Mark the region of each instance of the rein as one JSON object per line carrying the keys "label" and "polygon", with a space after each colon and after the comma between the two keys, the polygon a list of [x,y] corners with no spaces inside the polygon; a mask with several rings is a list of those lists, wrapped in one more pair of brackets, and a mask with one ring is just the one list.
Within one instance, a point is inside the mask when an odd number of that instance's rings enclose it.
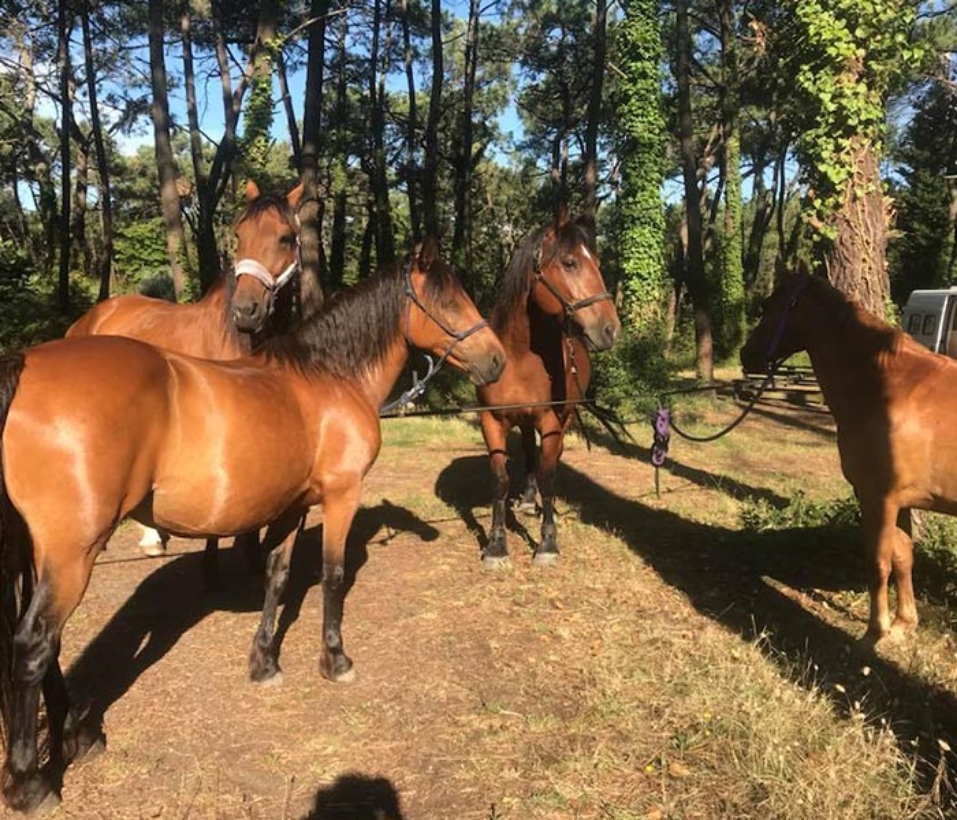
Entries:
{"label": "rein", "polygon": [[469,337],[488,326],[488,320],[482,319],[474,325],[462,331],[456,331],[449,327],[422,302],[412,286],[411,275],[413,264],[411,259],[404,272],[405,286],[405,294],[409,300],[408,311],[406,315],[406,340],[410,345],[409,332],[412,304],[416,306],[438,327],[451,338],[451,342],[437,362],[433,361],[432,357],[426,354],[427,366],[427,373],[420,379],[417,372],[413,372],[413,385],[396,399],[380,407],[380,414],[390,412],[412,402],[426,390],[428,384],[446,362],[456,346]]}

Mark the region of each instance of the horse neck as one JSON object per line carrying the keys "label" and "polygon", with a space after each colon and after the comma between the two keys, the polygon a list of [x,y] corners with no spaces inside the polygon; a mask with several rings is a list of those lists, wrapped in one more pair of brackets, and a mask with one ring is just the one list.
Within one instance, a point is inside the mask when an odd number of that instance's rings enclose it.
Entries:
{"label": "horse neck", "polygon": [[404,336],[399,336],[386,353],[375,365],[359,373],[355,379],[356,385],[372,407],[377,410],[383,406],[401,375],[409,359],[409,348]]}
{"label": "horse neck", "polygon": [[894,330],[856,305],[848,305],[845,316],[822,321],[820,312],[806,324],[807,350],[817,379],[829,408],[838,420],[846,414],[856,412],[865,398],[881,393],[882,374],[895,349],[893,343]]}

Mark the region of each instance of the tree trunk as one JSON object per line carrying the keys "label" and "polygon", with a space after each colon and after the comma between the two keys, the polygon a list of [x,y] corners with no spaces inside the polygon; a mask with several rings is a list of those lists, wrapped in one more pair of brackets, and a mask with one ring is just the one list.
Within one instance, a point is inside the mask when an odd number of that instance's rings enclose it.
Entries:
{"label": "tree trunk", "polygon": [[438,127],[441,111],[442,88],[444,76],[442,32],[442,13],[440,0],[432,0],[431,13],[432,80],[425,136],[422,189],[424,231],[426,236],[441,237],[438,204]]}
{"label": "tree trunk", "polygon": [[96,274],[99,282],[98,302],[109,298],[111,285],[113,248],[113,220],[111,178],[99,110],[96,77],[94,65],[92,40],[89,21],[90,5],[87,0],[81,19],[84,48],[84,55],[90,113],[92,135],[96,159],[96,167],[99,183],[98,194],[101,228],[101,237],[95,255],[97,262]]}
{"label": "tree trunk", "polygon": [[616,93],[616,128],[620,141],[622,188],[619,200],[621,211],[621,232],[619,243],[621,250],[623,311],[629,324],[640,334],[650,336],[657,333],[666,281],[663,239],[666,233],[662,198],[664,142],[664,118],[661,103],[660,65],[662,50],[658,0],[632,0],[628,3],[619,34],[622,73]]}
{"label": "tree trunk", "polygon": [[[286,118],[294,164],[297,169],[302,170],[302,148],[298,125],[288,82],[286,62],[281,49],[276,52],[277,76],[281,100]],[[309,42],[310,55],[307,62],[312,60],[311,48],[313,33],[317,28],[321,28],[324,36],[328,0],[324,2],[313,2],[313,8],[319,7],[323,9],[321,15],[311,14],[312,18],[317,21],[312,24]],[[305,106],[310,104],[308,85],[307,79],[306,99]],[[321,73],[322,52],[319,56]]]}
{"label": "tree trunk", "polygon": [[324,86],[324,49],[328,0],[313,0],[310,13],[314,20],[309,33],[301,160],[301,181],[303,185],[303,194],[299,205],[301,252],[301,288],[304,303],[318,306],[322,305],[322,287],[324,262],[321,240],[323,211],[318,184],[318,159],[321,152],[320,142],[322,134],[321,126]]}
{"label": "tree trunk", "polygon": [[607,0],[596,0],[596,8],[593,37],[593,71],[586,116],[584,155],[584,192],[583,213],[593,220],[596,216],[598,199],[598,131],[602,110],[603,82],[607,49]]}
{"label": "tree trunk", "polygon": [[[389,0],[375,0],[374,7],[372,41],[370,57],[370,78],[369,93],[371,113],[370,122],[372,152],[370,175],[370,186],[373,194],[375,211],[374,217],[375,229],[376,265],[381,267],[395,260],[395,251],[387,172],[387,163],[385,147],[385,81],[391,36],[387,34],[385,46],[381,50],[379,45],[380,29],[388,16]],[[379,60],[384,64],[380,69]]]}
{"label": "tree trunk", "polygon": [[691,41],[688,23],[688,0],[676,0],[676,73],[680,146],[688,229],[688,235],[685,276],[694,311],[697,375],[700,380],[713,381],[714,363],[712,332],[704,268],[701,206],[691,100]]}
{"label": "tree trunk", "polygon": [[70,306],[69,279],[71,244],[70,204],[71,200],[71,127],[73,118],[72,107],[72,72],[69,49],[69,39],[72,21],[68,20],[69,12],[67,0],[60,0],[57,14],[59,82],[61,113],[60,143],[61,167],[61,204],[59,226],[59,246],[58,301],[60,309],[64,312],[68,311]]}
{"label": "tree trunk", "polygon": [[740,101],[736,19],[733,0],[720,0],[718,7],[720,21],[722,85],[720,94],[723,146],[720,159],[723,184],[724,216],[721,243],[720,316],[719,330],[720,354],[725,357],[736,352],[742,343],[744,335],[744,295],[742,217],[742,189],[740,165],[740,138],[738,124]]}
{"label": "tree trunk", "polygon": [[194,227],[197,249],[199,274],[201,290],[204,294],[220,275],[220,257],[214,229],[214,210],[203,151],[195,86],[195,77],[193,60],[192,21],[189,4],[185,4],[181,19],[181,31],[183,54],[184,79],[190,140],[190,151],[196,187],[197,214]]}
{"label": "tree trunk", "polygon": [[409,111],[406,134],[406,154],[407,158],[406,173],[410,221],[413,242],[417,243],[421,238],[421,217],[419,209],[419,187],[418,183],[417,146],[418,117],[412,46],[411,39],[408,0],[400,0],[404,57]]}
{"label": "tree trunk", "polygon": [[470,0],[465,42],[463,96],[458,137],[458,159],[454,184],[455,198],[455,218],[452,247],[452,259],[459,270],[464,272],[472,270],[470,249],[471,241],[471,188],[473,164],[473,130],[472,113],[474,98],[479,28],[479,0]]}
{"label": "tree trunk", "polygon": [[[70,239],[71,247],[70,269],[76,270],[82,265],[85,275],[91,272],[91,255],[87,243],[86,218],[88,207],[89,170],[88,142],[77,138],[75,142],[76,147],[73,153],[75,157],[73,199]],[[75,92],[71,87],[71,95]]]}
{"label": "tree trunk", "polygon": [[160,186],[161,209],[166,233],[167,253],[176,299],[181,301],[185,292],[185,275],[182,262],[185,249],[185,240],[170,129],[170,123],[164,50],[164,0],[149,0],[149,45],[152,94],[151,113],[154,128],[155,155]]}
{"label": "tree trunk", "polygon": [[343,153],[345,125],[348,121],[347,48],[348,16],[344,14],[339,17],[337,29],[337,61],[338,71],[336,85],[336,99],[333,116],[336,130],[336,172],[333,176],[333,219],[331,235],[329,268],[327,281],[323,284],[331,291],[337,289],[342,285],[344,276],[347,233],[347,197],[345,160]]}
{"label": "tree trunk", "polygon": [[854,174],[845,186],[842,209],[835,218],[836,238],[826,251],[825,262],[831,283],[879,318],[884,318],[890,292],[886,260],[886,249],[889,219],[888,206],[882,191],[878,156],[872,142],[858,136],[851,145],[854,161]]}

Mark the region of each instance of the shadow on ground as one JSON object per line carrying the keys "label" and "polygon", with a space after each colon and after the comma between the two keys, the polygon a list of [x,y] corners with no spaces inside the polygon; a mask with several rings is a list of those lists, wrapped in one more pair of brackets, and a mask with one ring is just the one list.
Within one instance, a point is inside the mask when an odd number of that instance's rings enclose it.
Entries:
{"label": "shadow on ground", "polygon": [[[557,486],[561,495],[573,503],[583,522],[620,535],[629,547],[673,587],[683,592],[699,612],[751,641],[761,635],[764,652],[779,666],[781,673],[803,687],[815,683],[846,716],[856,701],[867,704],[871,716],[887,718],[907,755],[917,749],[925,762],[924,785],[929,789],[942,759],[938,739],[957,749],[957,698],[952,692],[936,686],[878,657],[870,648],[815,615],[777,587],[776,583],[802,591],[864,589],[864,556],[856,531],[812,528],[757,533],[726,529],[688,521],[666,510],[654,508],[611,491],[582,472],[563,464],[560,468]],[[472,504],[489,496],[475,485],[487,461],[478,456],[455,459],[440,475],[435,489],[445,501],[475,521]],[[818,670],[814,681],[807,681],[807,668]],[[865,678],[859,672],[866,665],[873,673]],[[707,486],[715,486],[716,476],[709,476]],[[957,783],[957,768],[948,779]],[[735,490],[752,490],[737,483]]]}
{"label": "shadow on ground", "polygon": [[[143,672],[161,659],[187,631],[214,611],[259,612],[263,601],[263,579],[249,576],[244,557],[232,549],[221,552],[221,587],[214,592],[204,588],[201,551],[184,554],[167,560],[142,582],[69,668],[66,678],[72,699],[85,714],[88,723],[99,727],[109,707],[126,693]],[[347,552],[347,590],[351,588],[359,571],[368,560],[368,543],[384,527],[387,535],[374,543],[387,545],[397,532],[414,532],[424,540],[436,540],[439,531],[410,511],[383,499],[377,506],[359,509],[350,533]],[[293,552],[289,579],[277,628],[278,645],[298,616],[307,591],[321,580],[321,525],[300,531]]]}
{"label": "shadow on ground", "polygon": [[301,820],[403,820],[398,793],[392,783],[384,777],[372,777],[362,774],[350,773],[340,776],[332,785],[317,790],[313,809]]}

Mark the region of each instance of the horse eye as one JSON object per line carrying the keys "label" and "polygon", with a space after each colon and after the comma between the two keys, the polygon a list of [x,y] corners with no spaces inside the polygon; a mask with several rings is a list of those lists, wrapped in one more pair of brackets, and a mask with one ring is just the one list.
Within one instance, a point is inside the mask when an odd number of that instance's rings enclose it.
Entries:
{"label": "horse eye", "polygon": [[570,270],[574,269],[577,265],[577,261],[575,257],[567,257],[562,259],[562,265],[566,270]]}
{"label": "horse eye", "polygon": [[284,246],[288,247],[292,246],[295,242],[295,236],[284,236],[280,238],[280,243]]}

